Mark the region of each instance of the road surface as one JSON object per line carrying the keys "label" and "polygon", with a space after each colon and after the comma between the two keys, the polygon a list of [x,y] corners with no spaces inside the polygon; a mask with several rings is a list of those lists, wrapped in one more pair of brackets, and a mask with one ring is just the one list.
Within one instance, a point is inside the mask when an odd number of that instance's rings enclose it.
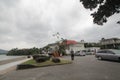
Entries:
{"label": "road surface", "polygon": [[[20,70],[11,72],[4,75],[2,75],[0,76],[0,80],[120,80],[120,64],[119,62],[103,61],[98,60],[92,55],[87,55],[89,56],[81,57],[75,57],[75,59],[72,64],[61,65],[55,66],[45,67],[32,69]],[[65,58],[70,60],[70,57],[65,57]]]}

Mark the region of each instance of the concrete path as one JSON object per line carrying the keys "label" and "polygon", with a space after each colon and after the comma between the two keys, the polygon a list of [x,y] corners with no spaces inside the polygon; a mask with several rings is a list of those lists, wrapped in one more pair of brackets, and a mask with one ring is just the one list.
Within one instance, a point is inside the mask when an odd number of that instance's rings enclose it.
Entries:
{"label": "concrete path", "polygon": [[[29,59],[27,58],[22,59],[22,60],[18,58],[19,59],[13,62],[8,63],[3,65],[0,65],[0,75],[3,74],[4,74],[10,71],[15,70],[17,65],[22,63],[28,60],[30,60],[30,57]],[[19,60],[19,61],[18,62],[18,60]]]}
{"label": "concrete path", "polygon": [[25,59],[26,59],[26,56],[22,57],[19,57],[11,59],[3,60],[0,61],[0,66],[6,64],[13,62],[18,61]]}
{"label": "concrete path", "polygon": [[[0,79],[1,80],[119,80],[120,78],[120,63],[116,62],[106,61],[101,61],[97,60],[94,56],[87,56],[83,57],[75,57],[75,59],[72,64],[62,65],[46,67],[32,69],[20,70],[11,72],[1,76]],[[70,57],[65,57],[65,58],[70,60]]]}

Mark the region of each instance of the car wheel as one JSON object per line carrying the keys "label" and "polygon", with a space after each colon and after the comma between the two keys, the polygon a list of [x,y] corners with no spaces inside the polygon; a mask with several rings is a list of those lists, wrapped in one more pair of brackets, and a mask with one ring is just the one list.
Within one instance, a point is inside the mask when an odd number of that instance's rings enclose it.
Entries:
{"label": "car wheel", "polygon": [[102,60],[102,57],[100,56],[99,55],[98,60]]}

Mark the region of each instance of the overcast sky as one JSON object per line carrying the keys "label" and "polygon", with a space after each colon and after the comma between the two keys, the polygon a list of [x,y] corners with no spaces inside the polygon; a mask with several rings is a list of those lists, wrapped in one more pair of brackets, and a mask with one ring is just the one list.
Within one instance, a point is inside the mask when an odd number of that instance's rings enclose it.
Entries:
{"label": "overcast sky", "polygon": [[36,47],[42,47],[48,44],[49,43],[53,43],[57,41],[58,39],[52,35],[58,32],[60,33],[60,37],[67,39],[75,40],[77,41],[84,40],[87,42],[97,42],[103,37],[105,38],[118,37],[119,39],[120,35],[120,25],[116,24],[116,21],[119,20],[118,16],[120,16],[120,15],[115,15],[111,17],[110,17],[108,22],[102,26],[100,26],[93,24],[92,19],[92,18],[90,15],[91,12],[90,11],[85,9],[79,1],[80,0],[0,0],[0,49],[4,49],[9,50],[13,48],[30,48],[35,46]]}

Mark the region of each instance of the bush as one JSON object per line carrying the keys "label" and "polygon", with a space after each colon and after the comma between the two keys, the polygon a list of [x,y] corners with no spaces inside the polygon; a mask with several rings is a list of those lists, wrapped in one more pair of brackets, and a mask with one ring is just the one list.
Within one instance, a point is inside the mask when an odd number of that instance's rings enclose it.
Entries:
{"label": "bush", "polygon": [[51,56],[41,55],[34,55],[32,56],[34,60],[35,60],[40,57],[47,57],[45,58],[50,59]]}
{"label": "bush", "polygon": [[21,65],[17,65],[17,70],[25,69],[34,68],[36,67],[34,65],[26,64],[19,64]]}
{"label": "bush", "polygon": [[38,64],[39,63],[47,61],[46,57],[40,57],[35,60]]}
{"label": "bush", "polygon": [[37,56],[34,56],[34,60],[38,63],[44,62],[50,59],[50,57],[48,56],[41,55]]}
{"label": "bush", "polygon": [[30,54],[29,56],[28,54],[27,58],[31,58]]}
{"label": "bush", "polygon": [[60,63],[60,59],[58,58],[52,58],[52,62],[56,63]]}
{"label": "bush", "polygon": [[32,56],[35,61],[39,56],[40,58],[40,55],[39,55],[34,55]]}

